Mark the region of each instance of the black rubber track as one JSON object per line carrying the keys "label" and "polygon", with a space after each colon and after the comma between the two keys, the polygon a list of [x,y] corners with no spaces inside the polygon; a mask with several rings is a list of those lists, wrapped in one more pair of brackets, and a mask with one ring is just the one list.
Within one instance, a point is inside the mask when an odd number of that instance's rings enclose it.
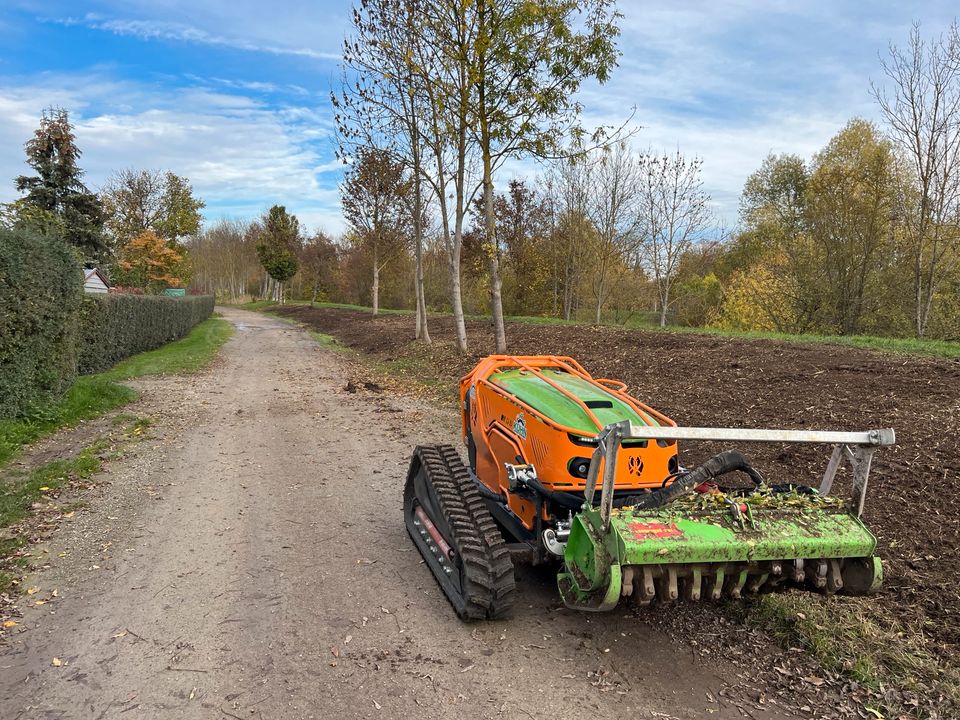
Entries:
{"label": "black rubber track", "polygon": [[[415,544],[460,618],[464,621],[505,618],[511,610],[516,594],[513,563],[501,534],[455,448],[449,445],[418,446],[412,456],[404,494],[405,525]],[[448,574],[427,545],[413,521],[416,506],[420,505],[454,551],[452,563],[456,570]]]}

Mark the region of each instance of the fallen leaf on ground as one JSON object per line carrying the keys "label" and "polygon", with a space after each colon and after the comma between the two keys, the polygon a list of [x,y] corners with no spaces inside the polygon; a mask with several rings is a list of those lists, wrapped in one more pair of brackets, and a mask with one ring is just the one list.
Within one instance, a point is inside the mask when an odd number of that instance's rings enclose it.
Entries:
{"label": "fallen leaf on ground", "polygon": [[57,657],[54,657],[51,662],[51,665],[55,667],[59,667],[62,665],[62,661]]}
{"label": "fallen leaf on ground", "polygon": [[17,626],[17,622],[12,620],[8,620],[3,623],[3,627],[6,628],[12,628],[16,626]]}
{"label": "fallen leaf on ground", "polygon": [[27,589],[27,594],[30,595],[34,594],[40,591],[40,587],[36,586]]}

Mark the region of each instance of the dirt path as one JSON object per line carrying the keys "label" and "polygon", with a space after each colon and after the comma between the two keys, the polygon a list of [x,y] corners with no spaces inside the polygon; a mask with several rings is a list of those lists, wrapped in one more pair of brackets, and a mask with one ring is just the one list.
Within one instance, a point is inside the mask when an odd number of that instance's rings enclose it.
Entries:
{"label": "dirt path", "polygon": [[626,611],[597,616],[576,614],[560,607],[551,574],[524,570],[517,612],[511,621],[467,626],[456,619],[404,532],[400,511],[401,481],[410,450],[417,442],[455,441],[455,415],[417,406],[413,400],[345,389],[349,362],[281,321],[237,310],[224,311],[239,330],[213,369],[192,377],[156,380],[143,385],[145,399],[136,411],[158,417],[152,438],[110,469],[103,497],[56,535],[47,549],[51,567],[30,580],[46,603],[26,608],[17,631],[0,644],[0,717],[12,718],[464,718],[690,718],[793,717],[758,701],[761,684],[742,713],[724,689],[743,684],[742,667],[702,659],[685,644]]}

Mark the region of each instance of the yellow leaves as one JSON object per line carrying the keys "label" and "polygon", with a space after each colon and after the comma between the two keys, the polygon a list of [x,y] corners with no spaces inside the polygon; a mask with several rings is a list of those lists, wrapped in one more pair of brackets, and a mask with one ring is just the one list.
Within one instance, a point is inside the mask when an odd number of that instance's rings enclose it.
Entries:
{"label": "yellow leaves", "polygon": [[795,294],[792,290],[790,279],[778,271],[780,263],[774,256],[762,259],[747,270],[734,272],[725,289],[723,306],[718,318],[710,326],[725,329],[764,331],[781,331],[796,323],[796,312],[789,301]]}
{"label": "yellow leaves", "polygon": [[63,663],[61,659],[57,657],[53,657],[51,663],[52,666],[56,667],[60,667],[64,664]]}
{"label": "yellow leaves", "polygon": [[40,587],[36,586],[29,588],[26,591],[28,595],[32,595],[35,594],[40,591]]}
{"label": "yellow leaves", "polygon": [[4,621],[2,627],[6,629],[10,629],[17,626],[17,622],[13,620],[6,620],[8,621]]}
{"label": "yellow leaves", "polygon": [[169,242],[152,231],[148,229],[135,237],[122,247],[117,267],[120,271],[118,280],[119,284],[145,288],[152,286],[180,286],[187,275],[188,267],[183,255],[171,246]]}

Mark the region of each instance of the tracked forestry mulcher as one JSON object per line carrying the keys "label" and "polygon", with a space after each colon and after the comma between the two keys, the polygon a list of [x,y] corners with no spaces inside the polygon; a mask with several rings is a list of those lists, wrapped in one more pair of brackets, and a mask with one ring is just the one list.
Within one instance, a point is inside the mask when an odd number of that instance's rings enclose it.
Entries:
{"label": "tracked forestry mulcher", "polygon": [[[470,464],[464,465],[457,450],[447,445],[419,446],[412,456],[404,493],[405,523],[411,537],[459,616],[465,620],[502,618],[509,613],[515,594],[514,563],[557,562],[559,591],[568,607],[593,611],[610,610],[624,597],[645,605],[655,601],[717,599],[785,587],[807,587],[826,593],[868,594],[877,591],[882,581],[882,563],[874,554],[876,540],[861,520],[873,450],[895,443],[893,429],[847,432],[678,427],[674,421],[628,394],[623,382],[594,378],[572,358],[552,356],[489,356],[460,381],[463,434]],[[726,450],[691,469],[680,465],[678,441],[818,443],[834,448],[817,489],[804,484],[769,482],[738,450]],[[829,494],[840,465],[849,463],[853,497],[845,501]],[[750,482],[729,484],[739,472]]]}

